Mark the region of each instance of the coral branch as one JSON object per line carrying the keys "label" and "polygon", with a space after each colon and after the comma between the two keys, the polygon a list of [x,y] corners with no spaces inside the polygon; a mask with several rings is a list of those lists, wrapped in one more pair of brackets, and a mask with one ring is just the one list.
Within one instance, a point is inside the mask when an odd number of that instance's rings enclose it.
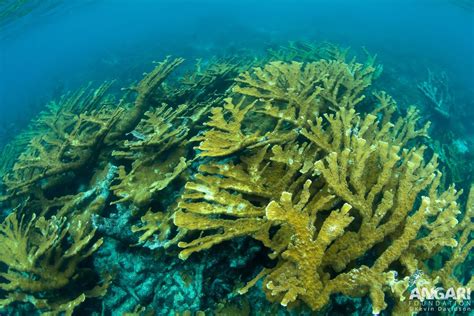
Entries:
{"label": "coral branch", "polygon": [[93,242],[94,231],[88,230],[86,223],[79,221],[66,225],[66,219],[53,217],[48,220],[43,217],[38,218],[34,216],[27,222],[24,214],[18,221],[18,215],[15,211],[7,217],[0,227],[0,261],[8,266],[8,271],[0,275],[5,281],[0,284],[0,288],[6,292],[7,297],[0,300],[0,306],[4,307],[16,301],[31,302],[40,310],[51,312],[69,311],[70,315],[73,308],[84,301],[86,297],[105,294],[106,285],[88,290],[76,297],[77,294],[68,291],[58,292],[76,282],[82,277],[79,263],[96,251],[102,243],[102,238]]}

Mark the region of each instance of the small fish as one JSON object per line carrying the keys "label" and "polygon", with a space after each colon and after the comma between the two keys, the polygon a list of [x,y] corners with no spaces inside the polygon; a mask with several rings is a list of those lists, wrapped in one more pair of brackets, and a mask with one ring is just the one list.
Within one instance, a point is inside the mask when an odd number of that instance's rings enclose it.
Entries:
{"label": "small fish", "polygon": [[127,133],[127,135],[131,134],[133,136],[138,139],[143,141],[146,140],[146,136],[143,134],[135,130],[134,130],[129,133]]}

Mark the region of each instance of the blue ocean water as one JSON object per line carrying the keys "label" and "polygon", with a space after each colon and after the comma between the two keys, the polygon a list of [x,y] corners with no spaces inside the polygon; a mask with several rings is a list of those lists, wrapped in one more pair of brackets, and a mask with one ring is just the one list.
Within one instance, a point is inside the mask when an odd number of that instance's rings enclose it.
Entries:
{"label": "blue ocean water", "polygon": [[[425,69],[429,67],[447,71],[451,80],[452,89],[458,91],[467,113],[472,114],[472,88],[474,84],[474,23],[472,2],[465,0],[373,0],[353,1],[347,0],[277,1],[149,0],[128,1],[122,0],[83,0],[57,1],[29,1],[37,4],[24,15],[9,17],[0,26],[0,68],[1,140],[8,138],[9,130],[17,125],[24,125],[49,99],[87,81],[101,81],[119,76],[124,70],[123,65],[142,63],[145,70],[146,61],[169,55],[197,58],[223,50],[267,47],[284,41],[311,40],[326,40],[353,47],[366,47],[370,52],[378,54],[380,62],[398,69],[402,76],[423,78]],[[2,5],[16,2],[11,0]]]}

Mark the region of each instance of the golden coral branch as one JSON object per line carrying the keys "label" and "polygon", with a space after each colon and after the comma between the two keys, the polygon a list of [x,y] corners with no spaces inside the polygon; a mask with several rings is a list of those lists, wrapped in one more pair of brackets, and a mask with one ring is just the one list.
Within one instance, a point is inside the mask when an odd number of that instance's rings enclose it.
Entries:
{"label": "golden coral branch", "polygon": [[[102,243],[102,239],[93,241],[95,230],[90,230],[90,226],[85,223],[79,221],[68,224],[65,218],[59,218],[53,217],[48,220],[43,217],[36,218],[35,214],[27,223],[23,214],[18,221],[18,214],[13,211],[0,226],[0,261],[7,265],[8,271],[0,274],[5,281],[0,284],[0,288],[8,293],[5,299],[0,300],[2,306],[8,305],[16,301],[31,302],[38,308],[47,312],[70,311],[84,300],[88,295],[87,291],[81,294],[76,298],[70,296],[75,293],[64,293],[60,296],[55,292],[78,280],[80,270],[79,263],[96,251]],[[104,291],[98,288],[89,293],[103,295]]]}

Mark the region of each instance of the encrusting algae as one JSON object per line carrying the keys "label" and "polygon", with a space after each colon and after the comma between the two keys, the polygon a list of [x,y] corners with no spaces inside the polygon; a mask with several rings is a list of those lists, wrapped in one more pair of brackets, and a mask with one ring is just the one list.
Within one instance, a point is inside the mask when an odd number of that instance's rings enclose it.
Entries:
{"label": "encrusting algae", "polygon": [[231,60],[217,60],[206,68],[199,62],[194,72],[179,79],[167,79],[184,60],[166,58],[118,100],[108,92],[112,82],[105,83],[95,90],[86,87],[50,105],[32,124],[38,132],[24,132],[28,140],[22,152],[3,155],[0,169],[3,174],[3,204],[14,209],[4,220],[0,228],[0,260],[7,268],[0,276],[0,308],[18,302],[30,303],[43,313],[71,312],[87,299],[104,295],[113,275],[84,275],[82,262],[94,254],[104,241],[96,231],[92,218],[107,216],[106,209],[117,203],[136,220],[129,228],[137,237],[137,243],[129,246],[172,250],[165,253],[185,260],[194,254],[205,251],[212,255],[213,247],[240,237],[252,238],[264,245],[271,263],[236,291],[244,296],[255,284],[261,284],[268,300],[289,308],[302,303],[314,311],[321,311],[330,303],[332,294],[370,298],[373,314],[380,314],[392,301],[392,314],[405,315],[410,312],[406,299],[414,286],[472,287],[474,281],[458,274],[455,268],[463,264],[474,244],[472,239],[474,192],[472,187],[464,210],[460,198],[462,193],[453,186],[444,187],[436,156],[420,140],[429,141],[429,123],[422,126],[419,112],[412,106],[401,116],[395,101],[385,92],[372,90],[372,82],[379,76],[381,69],[370,55],[366,63],[345,60],[348,52],[328,45],[294,44],[271,53],[269,60],[237,65]]}

